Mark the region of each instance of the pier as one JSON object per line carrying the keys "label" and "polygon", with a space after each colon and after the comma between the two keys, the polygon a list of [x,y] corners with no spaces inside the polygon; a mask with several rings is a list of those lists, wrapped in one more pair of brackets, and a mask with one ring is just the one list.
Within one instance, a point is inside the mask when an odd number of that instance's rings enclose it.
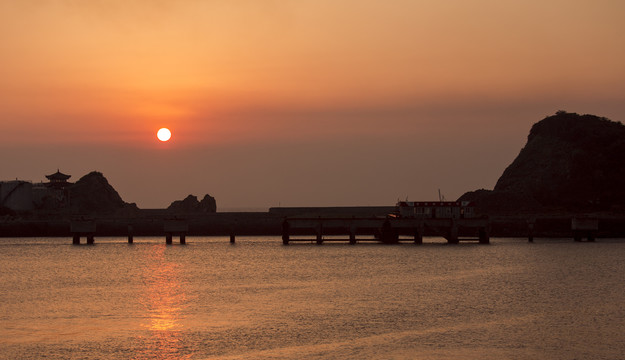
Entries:
{"label": "pier", "polygon": [[173,236],[179,236],[180,242],[182,245],[186,244],[186,236],[189,230],[189,226],[187,221],[182,219],[169,219],[164,221],[164,224],[163,228],[166,235],[166,244],[171,245],[173,242]]}
{"label": "pier", "polygon": [[96,230],[96,224],[95,220],[89,219],[79,219],[73,220],[70,224],[70,231],[72,238],[72,243],[75,245],[80,245],[80,240],[81,236],[86,236],[87,244],[92,245],[95,241],[94,237]]}
{"label": "pier", "polygon": [[426,218],[415,212],[411,217],[393,214],[356,214],[350,211],[343,213],[332,209],[326,212],[309,211],[305,213],[288,215],[269,212],[190,214],[183,216],[154,215],[148,212],[143,216],[121,217],[81,215],[66,219],[8,221],[0,222],[0,237],[67,237],[70,244],[95,244],[95,237],[127,237],[129,244],[135,243],[138,237],[160,237],[170,244],[178,240],[173,237],[180,236],[182,245],[189,241],[189,236],[211,237],[215,236],[224,237],[233,244],[241,237],[272,236],[281,237],[285,244],[301,241],[323,244],[329,242],[344,242],[354,244],[366,242],[423,244],[424,237],[442,237],[449,243],[475,242],[488,243],[492,237],[504,237],[526,238],[530,242],[543,238],[568,238],[572,240],[590,242],[603,238],[625,238],[625,216],[604,216],[592,214],[560,215],[537,215],[492,216],[487,218],[461,216],[444,217],[440,213]]}
{"label": "pier", "polygon": [[[489,226],[488,218],[452,219],[394,218],[395,217],[378,218],[285,218],[282,224],[282,241],[285,246],[292,242],[313,241],[320,245],[327,241],[343,241],[353,245],[359,242],[371,241],[389,244],[394,244],[404,241],[410,241],[416,244],[422,244],[425,231],[445,238],[451,244],[456,244],[462,241],[474,241],[484,245],[490,243]],[[347,236],[344,238],[327,238],[323,236]],[[303,238],[305,236],[314,238]]]}
{"label": "pier", "polygon": [[579,242],[586,238],[588,242],[595,242],[596,234],[599,228],[598,225],[598,219],[594,217],[580,217],[573,217],[571,221],[571,229],[573,233],[573,237],[574,241]]}

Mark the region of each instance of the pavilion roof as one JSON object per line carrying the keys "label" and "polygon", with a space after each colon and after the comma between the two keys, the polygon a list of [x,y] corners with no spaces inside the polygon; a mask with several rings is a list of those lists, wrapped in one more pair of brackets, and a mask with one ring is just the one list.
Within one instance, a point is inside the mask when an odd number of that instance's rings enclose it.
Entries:
{"label": "pavilion roof", "polygon": [[65,174],[61,173],[57,168],[57,172],[53,174],[49,175],[46,175],[46,178],[50,180],[67,180],[72,176],[70,175]]}

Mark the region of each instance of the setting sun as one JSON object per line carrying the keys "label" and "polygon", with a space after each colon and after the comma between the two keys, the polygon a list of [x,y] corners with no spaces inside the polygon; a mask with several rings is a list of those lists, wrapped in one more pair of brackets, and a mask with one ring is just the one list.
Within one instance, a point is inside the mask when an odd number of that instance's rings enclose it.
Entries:
{"label": "setting sun", "polygon": [[165,128],[160,128],[157,133],[157,137],[160,141],[164,142],[170,140],[171,136],[171,132],[169,129]]}

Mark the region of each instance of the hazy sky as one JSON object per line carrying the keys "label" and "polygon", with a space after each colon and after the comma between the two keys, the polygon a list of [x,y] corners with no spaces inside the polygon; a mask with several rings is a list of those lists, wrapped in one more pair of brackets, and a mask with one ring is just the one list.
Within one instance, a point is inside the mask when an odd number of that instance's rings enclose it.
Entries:
{"label": "hazy sky", "polygon": [[[77,179],[94,169],[102,172],[125,200],[143,208],[162,207],[189,194],[216,196],[218,209],[279,206],[392,205],[399,199],[426,200],[438,199],[438,188],[451,201],[470,189],[491,188],[522,147],[532,124],[559,110],[600,115],[619,121],[625,120],[625,2],[621,0],[275,0],[18,0],[0,0],[0,179],[45,180],[44,176],[59,169]],[[164,125],[174,133],[171,142],[161,144],[154,135]]]}

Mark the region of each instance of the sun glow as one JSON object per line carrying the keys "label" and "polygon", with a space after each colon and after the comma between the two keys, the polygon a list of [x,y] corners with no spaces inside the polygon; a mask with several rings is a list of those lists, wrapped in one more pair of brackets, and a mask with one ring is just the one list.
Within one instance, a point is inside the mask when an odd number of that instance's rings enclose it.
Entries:
{"label": "sun glow", "polygon": [[169,129],[165,128],[160,128],[157,133],[157,137],[160,141],[165,142],[171,139],[171,132]]}

